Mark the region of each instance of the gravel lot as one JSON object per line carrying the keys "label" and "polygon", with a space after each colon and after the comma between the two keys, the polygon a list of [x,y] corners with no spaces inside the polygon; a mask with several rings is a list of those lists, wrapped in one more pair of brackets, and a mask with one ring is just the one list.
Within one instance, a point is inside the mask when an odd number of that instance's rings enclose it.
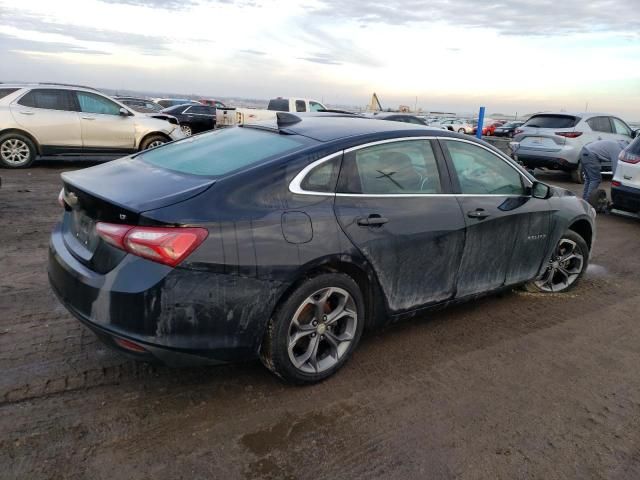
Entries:
{"label": "gravel lot", "polygon": [[[569,294],[543,296],[514,291],[424,316],[366,336],[349,364],[333,378],[317,386],[302,388],[284,386],[258,363],[180,370],[134,363],[106,349],[59,305],[47,287],[46,264],[48,235],[58,216],[59,173],[87,164],[47,162],[25,171],[0,170],[0,369],[0,478],[41,479],[157,479],[314,478],[318,479],[427,478],[559,478],[640,479],[640,221],[600,215],[593,263],[581,285]],[[541,178],[577,190],[563,175],[545,174]]]}

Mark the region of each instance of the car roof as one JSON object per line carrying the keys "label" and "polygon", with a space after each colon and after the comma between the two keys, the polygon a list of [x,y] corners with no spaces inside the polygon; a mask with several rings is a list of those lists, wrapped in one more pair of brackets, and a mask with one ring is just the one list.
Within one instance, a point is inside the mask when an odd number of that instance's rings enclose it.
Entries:
{"label": "car roof", "polygon": [[401,112],[368,112],[361,114],[361,115],[367,118],[385,118],[391,116],[407,116],[416,117],[417,115],[409,113]]}
{"label": "car roof", "polygon": [[304,113],[294,114],[301,120],[296,123],[286,125],[282,130],[301,135],[323,142],[329,142],[351,137],[356,137],[395,132],[416,135],[420,134],[431,135],[435,133],[439,136],[461,137],[459,134],[425,126],[385,120],[369,118],[359,115],[324,113]]}
{"label": "car roof", "polygon": [[53,89],[68,90],[70,89],[83,90],[91,92],[97,92],[103,94],[97,89],[92,87],[72,84],[52,83],[42,82],[44,83],[0,83],[0,88],[19,88],[17,89],[27,88],[31,89],[34,88]]}

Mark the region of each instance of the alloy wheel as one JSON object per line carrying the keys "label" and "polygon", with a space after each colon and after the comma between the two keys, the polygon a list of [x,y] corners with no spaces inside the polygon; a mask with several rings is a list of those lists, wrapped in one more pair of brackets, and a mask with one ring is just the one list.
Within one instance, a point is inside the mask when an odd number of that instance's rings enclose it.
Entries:
{"label": "alloy wheel", "polygon": [[165,144],[167,142],[160,140],[156,140],[152,142],[147,146],[147,149],[150,149],[158,147]]}
{"label": "alloy wheel", "polygon": [[185,135],[186,136],[191,136],[192,134],[192,130],[189,126],[185,125],[184,125],[180,127]]}
{"label": "alloy wheel", "polygon": [[13,166],[20,166],[28,162],[30,158],[30,150],[28,145],[22,140],[14,138],[11,138],[3,142],[0,148],[0,155],[5,162]]}
{"label": "alloy wheel", "polygon": [[346,290],[336,287],[329,287],[317,291],[305,299],[297,309],[290,323],[288,335],[288,353],[290,361],[299,370],[306,373],[319,373],[327,370],[336,365],[347,352],[356,334],[358,318],[355,300]]}
{"label": "alloy wheel", "polygon": [[539,279],[535,281],[535,285],[541,290],[545,292],[557,292],[565,290],[573,284],[579,277],[584,267],[584,257],[577,247],[577,243],[564,237],[560,241],[545,271]]}

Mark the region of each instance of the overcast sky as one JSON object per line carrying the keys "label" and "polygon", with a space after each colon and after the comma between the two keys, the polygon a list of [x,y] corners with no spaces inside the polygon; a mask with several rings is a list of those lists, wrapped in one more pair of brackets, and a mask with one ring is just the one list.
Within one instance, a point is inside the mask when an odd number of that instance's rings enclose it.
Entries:
{"label": "overcast sky", "polygon": [[308,96],[333,104],[366,105],[373,91],[377,92],[384,107],[419,104],[422,108],[473,111],[482,104],[492,112],[521,113],[551,109],[582,110],[614,112],[629,120],[640,120],[640,6],[629,0],[391,0],[76,0],[0,0],[0,80],[79,82],[105,88],[192,93],[214,96],[261,98],[276,96]]}

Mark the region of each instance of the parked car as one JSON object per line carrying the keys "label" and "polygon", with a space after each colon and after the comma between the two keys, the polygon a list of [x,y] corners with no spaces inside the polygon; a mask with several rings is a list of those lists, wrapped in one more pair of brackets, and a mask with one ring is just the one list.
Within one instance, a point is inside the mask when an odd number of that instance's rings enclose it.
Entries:
{"label": "parked car", "polygon": [[217,109],[217,117],[216,121],[218,126],[230,126],[274,120],[276,116],[276,112],[310,112],[327,111],[327,108],[321,103],[315,100],[300,98],[289,98],[277,97],[269,101],[267,109],[245,108],[229,108]]}
{"label": "parked car", "polygon": [[[622,120],[610,114],[596,113],[562,113],[544,113],[533,115],[521,127],[516,130],[514,139],[519,145],[517,151],[518,159],[526,166],[530,168],[545,168],[570,172],[573,180],[578,183],[583,183],[582,169],[580,163],[580,152],[586,144],[602,139],[613,140],[623,139],[629,141],[635,135],[632,129]],[[602,172],[611,172],[611,164],[602,164]]]}
{"label": "parked car", "polygon": [[444,126],[448,130],[464,134],[464,133],[469,134],[473,133],[474,126],[471,120],[463,119],[449,119],[440,122],[440,126]]}
{"label": "parked car", "polygon": [[108,344],[141,360],[158,359],[174,366],[200,362],[219,363],[260,357],[267,367],[288,382],[303,383],[319,382],[343,366],[355,349],[364,330],[435,307],[519,284],[538,292],[564,292],[575,286],[587,267],[594,230],[594,209],[572,193],[542,184],[498,150],[475,139],[407,123],[378,121],[357,116],[325,113],[304,115],[277,113],[277,126],[249,125],[210,132],[106,164],[62,174],[62,218],[51,235],[48,273],[51,285],[63,305]]}
{"label": "parked car", "polygon": [[124,96],[114,96],[113,98],[117,100],[127,106],[141,113],[149,113],[160,112],[164,107],[157,103],[152,100],[147,99],[138,97]]}
{"label": "parked car", "polygon": [[636,139],[620,153],[613,179],[611,183],[611,190],[612,208],[615,210],[620,210],[624,212],[630,212],[640,216],[640,137],[636,135]]}
{"label": "parked car", "polygon": [[163,99],[155,99],[155,102],[162,106],[164,108],[180,105],[187,104],[191,104],[200,105],[200,102],[193,100],[182,98],[167,98]]}
{"label": "parked car", "polygon": [[100,155],[129,153],[151,148],[184,137],[179,127],[165,120],[153,118],[137,112],[91,88],[56,84],[3,84],[0,90],[0,147],[0,165],[11,168],[24,168],[30,166],[37,155],[81,154],[86,155],[96,154]]}
{"label": "parked car", "polygon": [[364,117],[381,120],[385,120],[409,123],[417,125],[428,126],[426,122],[422,119],[416,116],[408,114],[403,113],[391,112],[373,112],[371,113],[367,113],[363,115]]}
{"label": "parked car", "polygon": [[216,109],[210,106],[186,104],[172,107],[162,110],[162,113],[168,114],[176,117],[184,134],[188,136],[210,130],[214,129],[216,125]]}
{"label": "parked car", "polygon": [[[503,124],[499,121],[489,121],[483,125],[482,132],[482,136],[492,136],[497,128]],[[473,121],[474,125],[472,132],[475,135],[477,131],[477,121]]]}
{"label": "parked car", "polygon": [[227,108],[225,104],[217,100],[209,99],[199,99],[198,102],[204,105],[206,105],[217,108],[221,108],[222,109]]}
{"label": "parked car", "polygon": [[507,136],[505,137],[513,138],[517,129],[525,123],[517,120],[512,122],[508,122],[500,126],[496,127],[493,134],[496,136],[502,137]]}

